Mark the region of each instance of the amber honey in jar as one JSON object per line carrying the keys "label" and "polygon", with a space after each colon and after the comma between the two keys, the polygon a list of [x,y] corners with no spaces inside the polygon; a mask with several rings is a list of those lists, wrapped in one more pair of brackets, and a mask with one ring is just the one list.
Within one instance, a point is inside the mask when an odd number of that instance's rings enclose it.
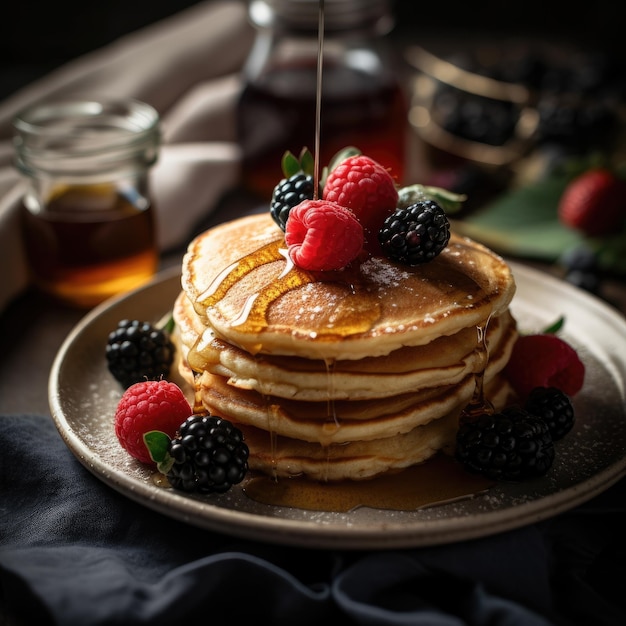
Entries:
{"label": "amber honey in jar", "polygon": [[156,272],[158,265],[155,212],[148,188],[148,171],[158,158],[159,140],[159,116],[153,108],[138,101],[116,102],[75,101],[40,105],[20,114],[14,119],[16,163],[25,180],[22,211],[22,228],[24,247],[34,285],[42,291],[67,304],[89,308],[110,297],[133,289],[148,281]]}
{"label": "amber honey in jar", "polygon": [[238,138],[243,154],[243,185],[261,198],[269,198],[275,185],[282,178],[281,159],[287,149],[297,155],[304,146],[314,152],[317,114],[317,90],[321,86],[319,161],[324,167],[339,150],[352,145],[389,168],[398,182],[402,182],[407,145],[407,100],[397,69],[393,52],[385,37],[394,24],[387,0],[325,0],[323,11],[323,48],[321,81],[318,80],[319,20],[320,4],[318,0],[250,0],[249,17],[257,32],[255,43],[244,68],[244,84],[237,110]]}

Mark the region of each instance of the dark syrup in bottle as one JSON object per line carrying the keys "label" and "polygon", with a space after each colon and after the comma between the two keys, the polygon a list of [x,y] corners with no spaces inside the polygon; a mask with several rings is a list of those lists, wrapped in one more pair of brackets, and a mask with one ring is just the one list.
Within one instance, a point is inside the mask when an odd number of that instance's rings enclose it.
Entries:
{"label": "dark syrup in bottle", "polygon": [[[276,184],[282,178],[281,159],[287,149],[297,155],[305,147],[316,154],[321,167],[326,166],[337,152],[348,146],[354,146],[389,169],[399,183],[403,182],[407,140],[408,103],[391,51],[387,46],[384,36],[390,29],[393,22],[385,2],[371,2],[367,7],[360,3],[332,0],[293,3],[288,0],[258,0],[251,4],[250,18],[258,29],[257,39],[244,70],[244,85],[237,108],[238,139],[243,151],[243,186],[263,199],[269,199]],[[323,79],[320,70],[320,42],[324,42]]]}
{"label": "dark syrup in bottle", "polygon": [[[297,155],[304,146],[313,150],[315,139],[315,116],[316,106],[315,83],[315,64],[277,67],[263,82],[247,85],[242,92],[238,114],[239,138],[244,153],[243,168],[244,185],[260,197],[268,198],[282,174],[280,164],[284,151],[289,150]],[[321,120],[320,163],[325,166],[337,152],[346,146],[353,145],[372,158],[388,167],[398,182],[402,181],[404,171],[407,113],[405,96],[399,85],[392,81],[380,83],[367,74],[328,64],[324,68],[324,89],[322,97],[323,116]],[[288,89],[280,88],[287,84]]]}

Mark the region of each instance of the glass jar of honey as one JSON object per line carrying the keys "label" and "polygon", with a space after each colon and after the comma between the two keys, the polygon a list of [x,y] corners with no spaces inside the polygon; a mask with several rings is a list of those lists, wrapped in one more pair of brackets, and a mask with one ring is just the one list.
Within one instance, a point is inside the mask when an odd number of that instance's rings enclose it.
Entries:
{"label": "glass jar of honey", "polygon": [[[320,0],[249,0],[249,19],[258,32],[243,71],[244,84],[237,109],[238,138],[243,154],[242,174],[244,187],[263,199],[270,199],[274,186],[282,179],[281,158],[287,149],[297,156],[305,146],[314,153],[318,106],[317,91],[320,86],[319,161],[323,168],[339,150],[352,145],[390,169],[397,181],[402,183],[407,140],[407,99],[399,74],[394,51],[386,37],[395,23],[388,0],[325,0],[322,9]],[[320,9],[322,13],[323,52],[321,78],[318,73],[320,22]]]}
{"label": "glass jar of honey", "polygon": [[148,281],[158,269],[158,254],[155,211],[148,189],[148,172],[158,157],[160,141],[159,115],[152,107],[142,102],[132,100],[123,102],[71,101],[40,104],[20,113],[14,120],[14,142],[17,168],[25,181],[21,218],[24,246],[34,285],[42,291],[67,304],[85,308],[91,307],[110,297],[133,289]]}

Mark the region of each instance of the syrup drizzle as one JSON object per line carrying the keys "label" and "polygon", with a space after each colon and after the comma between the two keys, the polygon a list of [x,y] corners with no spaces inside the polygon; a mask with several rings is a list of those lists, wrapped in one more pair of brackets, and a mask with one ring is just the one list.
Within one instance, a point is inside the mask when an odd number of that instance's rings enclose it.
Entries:
{"label": "syrup drizzle", "polygon": [[276,418],[276,408],[270,401],[268,396],[264,395],[267,419],[267,432],[269,433],[270,441],[270,453],[271,463],[272,481],[278,481],[277,472],[277,456],[276,452],[277,442],[277,434],[274,426],[274,422]]}
{"label": "syrup drizzle", "polygon": [[[245,333],[256,334],[268,328],[268,310],[271,304],[287,293],[311,283],[321,281],[320,273],[307,272],[295,266],[282,246],[282,242],[277,240],[268,244],[235,262],[217,276],[198,298],[198,302],[208,310],[216,306],[226,295],[230,288],[251,272],[265,265],[275,262],[284,262],[284,265],[276,275],[247,296],[241,308],[230,325]],[[371,300],[360,295],[355,279],[348,270],[344,272],[324,272],[323,282],[338,284],[337,301],[330,311],[324,323],[320,323],[315,332],[317,336],[336,337],[340,338],[369,331],[380,315],[381,310],[379,304],[372,306]],[[194,352],[201,352],[204,339],[200,338],[192,351],[192,360]]]}
{"label": "syrup drizzle", "polygon": [[[286,266],[277,277],[269,282],[260,289],[248,296],[240,312],[231,324],[233,326],[245,326],[245,330],[249,332],[258,332],[267,326],[266,312],[270,304],[281,296],[296,288],[314,281],[313,275],[297,268],[291,263],[287,262]],[[208,309],[215,306],[223,299],[230,288],[251,272],[264,265],[279,261],[284,261],[287,256],[279,241],[273,241],[251,254],[245,256],[229,266],[214,279],[205,292],[198,297],[197,301]]]}
{"label": "syrup drizzle", "polygon": [[483,414],[492,414],[496,411],[493,405],[486,397],[484,391],[484,377],[487,366],[489,362],[489,350],[487,342],[487,334],[488,328],[492,315],[490,315],[484,325],[480,325],[476,327],[477,335],[477,344],[476,351],[480,358],[480,364],[474,376],[475,380],[475,389],[472,398],[468,404],[463,410],[460,417],[460,421],[471,420]]}
{"label": "syrup drizzle", "polygon": [[[335,393],[334,376],[334,371],[335,361],[331,359],[327,359],[325,362],[327,382],[327,416],[329,424],[334,424],[335,428],[332,430],[336,430],[341,426],[337,415],[334,398]],[[331,430],[330,426],[327,430]]]}
{"label": "syrup drizzle", "polygon": [[207,308],[213,307],[224,297],[226,293],[236,282],[240,280],[252,271],[263,265],[278,261],[284,258],[280,251],[279,242],[275,241],[260,248],[253,254],[247,255],[234,262],[214,278],[208,288],[201,294],[197,297],[197,301]]}

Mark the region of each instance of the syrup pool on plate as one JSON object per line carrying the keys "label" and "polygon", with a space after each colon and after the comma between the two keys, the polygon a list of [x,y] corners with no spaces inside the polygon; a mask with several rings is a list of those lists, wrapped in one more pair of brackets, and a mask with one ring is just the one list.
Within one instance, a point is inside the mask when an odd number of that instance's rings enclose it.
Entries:
{"label": "syrup pool on plate", "polygon": [[451,457],[440,453],[429,460],[401,471],[361,481],[318,482],[297,477],[276,479],[269,476],[250,476],[243,483],[244,493],[253,500],[275,506],[296,508],[315,511],[347,512],[363,506],[377,509],[394,510],[414,510],[473,496],[482,492],[492,486],[493,482],[481,476],[470,473]]}

